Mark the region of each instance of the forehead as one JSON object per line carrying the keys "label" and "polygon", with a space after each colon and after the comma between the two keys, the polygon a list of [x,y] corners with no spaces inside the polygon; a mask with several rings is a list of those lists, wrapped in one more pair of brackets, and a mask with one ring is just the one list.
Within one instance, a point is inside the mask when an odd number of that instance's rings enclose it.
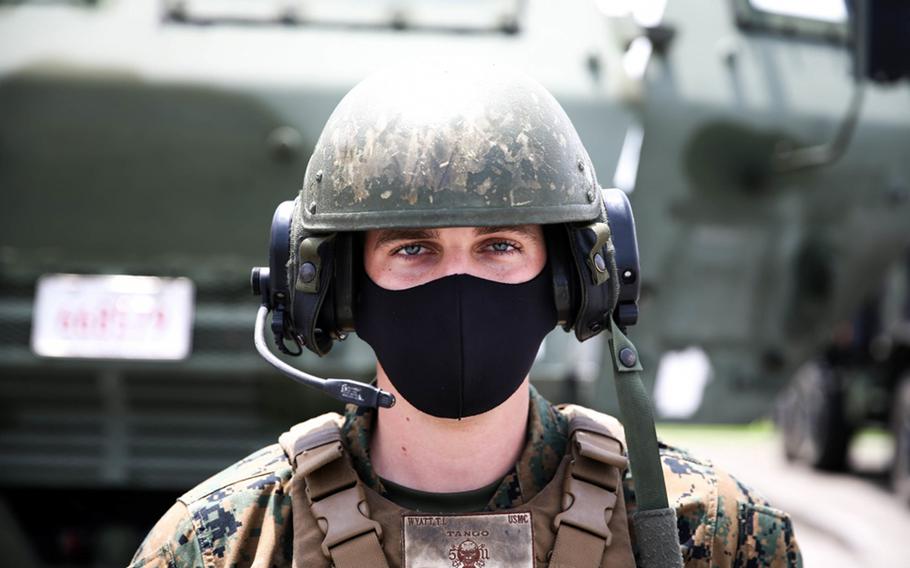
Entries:
{"label": "forehead", "polygon": [[373,242],[373,246],[378,247],[389,242],[405,240],[439,240],[451,235],[463,236],[467,233],[476,237],[500,233],[510,233],[515,236],[525,238],[536,241],[541,240],[543,235],[541,226],[532,224],[518,225],[489,226],[475,227],[449,228],[416,228],[382,229],[367,231],[368,240]]}

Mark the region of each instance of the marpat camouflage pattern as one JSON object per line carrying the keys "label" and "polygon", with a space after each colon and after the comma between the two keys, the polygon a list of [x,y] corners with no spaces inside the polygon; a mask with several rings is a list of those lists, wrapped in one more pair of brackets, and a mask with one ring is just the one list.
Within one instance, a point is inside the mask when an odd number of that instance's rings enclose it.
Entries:
{"label": "marpat camouflage pattern", "polygon": [[[239,568],[248,567],[291,568],[293,554],[290,485],[292,471],[286,455],[276,443],[248,456],[183,495],[152,529],[135,555],[129,568]],[[679,539],[686,568],[740,567],[757,568],[801,567],[802,561],[790,519],[731,476],[677,448],[661,445],[661,454],[669,498],[676,508]],[[512,471],[506,475],[487,507],[488,511],[509,509],[526,502],[539,492],[553,477],[567,446],[568,419],[561,409],[550,404],[532,388],[526,447]],[[338,420],[355,467],[363,483],[382,494],[384,490],[369,461],[368,444],[375,414],[372,410],[350,407]],[[628,473],[624,481],[625,502],[630,515],[636,511],[634,481]]]}

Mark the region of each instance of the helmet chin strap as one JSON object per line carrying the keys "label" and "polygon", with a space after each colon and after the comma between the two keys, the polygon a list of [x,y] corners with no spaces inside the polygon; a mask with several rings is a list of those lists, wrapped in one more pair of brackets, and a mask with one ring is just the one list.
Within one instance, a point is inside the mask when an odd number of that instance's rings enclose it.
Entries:
{"label": "helmet chin strap", "polygon": [[254,331],[254,344],[258,353],[270,364],[292,379],[305,385],[318,389],[343,402],[350,403],[363,407],[393,407],[396,401],[394,395],[378,388],[355,380],[339,379],[324,379],[302,371],[288,364],[281,360],[269,350],[266,340],[264,330],[269,311],[268,305],[261,305],[257,313]]}

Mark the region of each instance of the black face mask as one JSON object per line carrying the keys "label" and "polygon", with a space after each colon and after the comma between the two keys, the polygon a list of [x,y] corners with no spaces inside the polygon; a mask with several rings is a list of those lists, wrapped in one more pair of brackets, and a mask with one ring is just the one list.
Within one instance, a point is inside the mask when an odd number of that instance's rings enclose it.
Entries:
{"label": "black face mask", "polygon": [[381,288],[364,274],[356,307],[355,322],[358,335],[372,347],[380,363],[395,387],[408,402],[423,412],[437,417],[458,418],[479,414],[495,408],[515,392],[529,372],[543,338],[555,326],[557,317],[553,299],[549,271],[546,267],[538,276],[528,282],[517,284],[503,284],[463,274],[449,276],[412,288],[394,291]]}

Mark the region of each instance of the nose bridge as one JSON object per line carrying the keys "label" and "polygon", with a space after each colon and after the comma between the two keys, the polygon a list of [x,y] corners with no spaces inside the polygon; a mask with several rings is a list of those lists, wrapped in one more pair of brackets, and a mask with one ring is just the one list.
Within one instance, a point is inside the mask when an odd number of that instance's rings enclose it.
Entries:
{"label": "nose bridge", "polygon": [[447,276],[458,274],[473,274],[475,271],[472,265],[473,259],[469,245],[465,241],[461,241],[456,244],[452,244],[446,248],[443,257],[441,269],[441,276]]}

